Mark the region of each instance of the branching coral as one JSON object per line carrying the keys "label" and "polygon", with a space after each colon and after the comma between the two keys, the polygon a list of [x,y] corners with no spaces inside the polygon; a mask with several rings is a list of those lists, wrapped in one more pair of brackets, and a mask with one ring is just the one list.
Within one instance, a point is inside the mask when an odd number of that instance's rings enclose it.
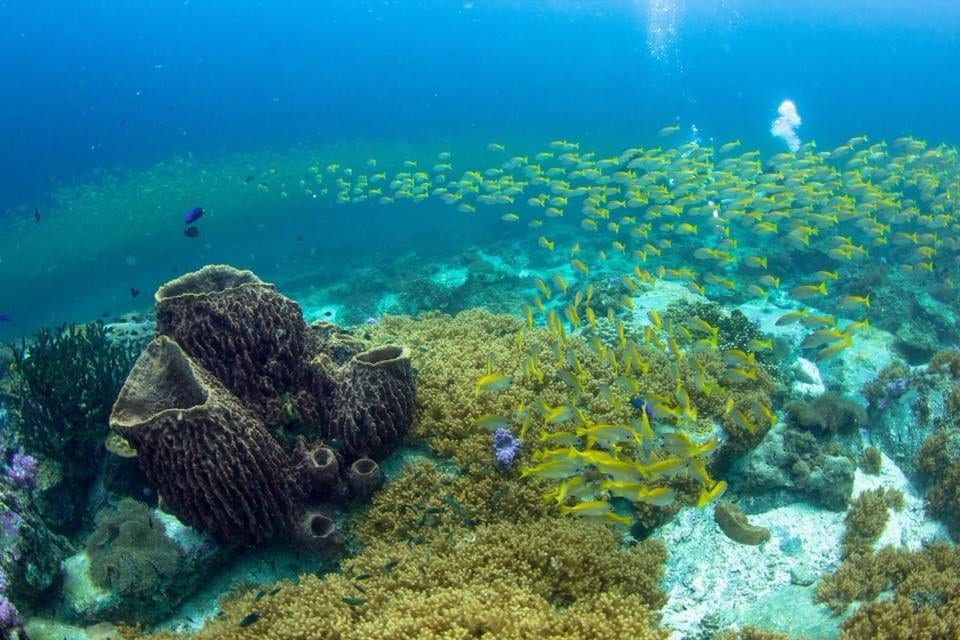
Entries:
{"label": "branching coral", "polygon": [[917,470],[932,483],[926,493],[927,513],[940,519],[946,524],[951,535],[956,540],[960,535],[960,444],[957,431],[944,429],[934,432],[924,440],[916,457]]}
{"label": "branching coral", "polygon": [[11,347],[13,362],[12,406],[18,418],[17,429],[26,448],[63,462],[65,475],[69,477],[88,477],[96,467],[89,462],[100,454],[101,445],[107,433],[107,421],[112,404],[137,355],[128,348],[112,342],[101,323],[40,330],[32,339]]}
{"label": "branching coral", "polygon": [[468,637],[561,638],[629,637],[647,640],[666,638],[666,632],[655,629],[656,611],[666,600],[657,587],[666,553],[662,543],[649,541],[629,549],[619,548],[614,534],[603,526],[568,520],[545,519],[530,525],[501,524],[481,527],[464,535],[435,540],[427,546],[376,542],[355,559],[345,561],[339,573],[303,576],[297,584],[281,583],[279,591],[256,601],[244,592],[224,602],[223,615],[209,622],[195,637],[199,639],[234,639],[355,638],[359,639]]}
{"label": "branching coral", "polygon": [[850,509],[845,519],[845,531],[842,543],[842,556],[847,559],[855,554],[870,553],[873,544],[881,535],[889,517],[889,508],[902,509],[904,498],[902,492],[895,490],[886,490],[882,488],[864,491],[853,501]]}
{"label": "branching coral", "polygon": [[[875,598],[882,589],[893,588],[894,594],[892,598],[863,605],[849,618],[842,623],[841,640],[890,640],[906,638],[960,638],[960,555],[956,548],[942,544],[934,544],[917,552],[897,551],[886,548],[872,556],[860,556],[841,577],[839,570],[832,580],[843,585],[839,590],[834,584],[827,583],[834,597],[840,594],[865,600]],[[841,611],[845,605],[834,607]],[[821,586],[816,594],[821,597]]]}

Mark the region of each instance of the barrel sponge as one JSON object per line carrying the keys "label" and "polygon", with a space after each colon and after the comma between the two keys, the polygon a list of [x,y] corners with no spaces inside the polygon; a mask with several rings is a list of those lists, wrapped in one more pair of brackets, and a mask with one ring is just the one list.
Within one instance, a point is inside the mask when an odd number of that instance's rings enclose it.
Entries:
{"label": "barrel sponge", "polygon": [[177,343],[162,335],[153,340],[137,360],[113,407],[109,425],[132,446],[149,481],[157,490],[163,508],[189,525],[209,533],[222,542],[257,543],[267,538],[286,536],[293,530],[302,493],[286,454],[258,418],[245,408],[217,379],[185,353]]}
{"label": "barrel sponge", "polygon": [[314,408],[307,364],[314,349],[315,340],[304,321],[298,304],[278,293],[273,285],[262,281],[252,272],[225,265],[208,265],[197,271],[183,275],[161,286],[155,294],[157,333],[173,339],[190,356],[246,404],[247,408],[271,424],[282,414],[285,396],[293,399],[304,418],[309,419]]}
{"label": "barrel sponge", "polygon": [[326,420],[324,437],[337,440],[342,446],[344,455],[349,458],[386,454],[401,441],[412,423],[415,401],[415,381],[409,352],[404,346],[384,345],[360,352],[338,368],[328,361],[324,368],[326,380],[324,384],[323,405]]}

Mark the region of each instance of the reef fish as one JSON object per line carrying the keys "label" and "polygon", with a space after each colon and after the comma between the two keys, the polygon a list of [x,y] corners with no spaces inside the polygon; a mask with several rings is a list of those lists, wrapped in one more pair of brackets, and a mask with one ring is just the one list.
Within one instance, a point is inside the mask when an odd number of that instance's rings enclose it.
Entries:
{"label": "reef fish", "polygon": [[12,322],[13,319],[11,315],[4,313],[0,313],[0,323],[7,323]]}
{"label": "reef fish", "polygon": [[192,224],[204,215],[204,209],[200,207],[192,207],[187,213],[184,217],[184,223],[188,225]]}

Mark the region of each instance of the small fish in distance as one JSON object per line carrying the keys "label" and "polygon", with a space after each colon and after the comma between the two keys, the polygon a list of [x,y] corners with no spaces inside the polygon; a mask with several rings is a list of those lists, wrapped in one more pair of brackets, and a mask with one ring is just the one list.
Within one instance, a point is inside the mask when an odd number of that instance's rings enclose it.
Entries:
{"label": "small fish in distance", "polygon": [[34,212],[34,218],[36,223],[40,222],[41,215],[38,208],[35,207]]}
{"label": "small fish in distance", "polygon": [[8,323],[13,321],[12,316],[8,314],[4,313],[0,313],[0,323]]}
{"label": "small fish in distance", "polygon": [[130,291],[131,297],[135,298],[140,294],[140,290],[136,288],[132,287],[131,286]]}
{"label": "small fish in distance", "polygon": [[187,213],[184,218],[184,223],[188,225],[192,224],[204,215],[204,209],[200,207],[195,207],[190,209]]}
{"label": "small fish in distance", "polygon": [[195,238],[199,236],[199,230],[196,226],[191,226],[184,230],[184,235],[191,238]]}

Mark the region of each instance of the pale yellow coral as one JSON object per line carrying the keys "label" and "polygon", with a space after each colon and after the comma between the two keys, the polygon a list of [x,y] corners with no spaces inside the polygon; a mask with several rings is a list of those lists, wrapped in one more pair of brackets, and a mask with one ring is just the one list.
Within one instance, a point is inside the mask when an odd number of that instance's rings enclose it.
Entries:
{"label": "pale yellow coral", "polygon": [[[504,524],[484,526],[422,545],[380,542],[367,547],[358,557],[343,561],[340,573],[302,576],[297,584],[281,583],[279,591],[255,601],[249,590],[226,599],[222,612],[193,637],[200,639],[283,640],[310,638],[376,639],[381,638],[473,638],[485,633],[504,638],[566,638],[627,637],[653,640],[667,637],[664,631],[655,629],[656,611],[666,600],[657,587],[666,553],[662,543],[648,541],[631,548],[621,548],[614,533],[606,527],[577,520],[548,518],[522,525]],[[255,611],[260,618],[244,627],[239,625]],[[171,634],[158,634],[152,638],[173,638]]]}

